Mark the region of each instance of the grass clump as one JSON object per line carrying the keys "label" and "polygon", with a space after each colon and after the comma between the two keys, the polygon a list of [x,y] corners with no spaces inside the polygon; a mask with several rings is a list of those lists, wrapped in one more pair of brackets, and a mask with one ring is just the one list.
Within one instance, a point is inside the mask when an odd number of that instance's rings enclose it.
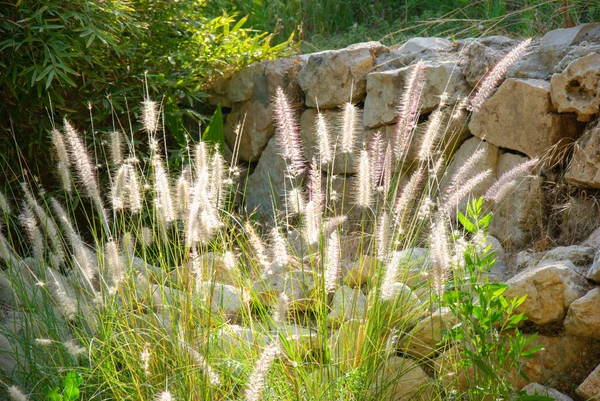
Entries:
{"label": "grass clump", "polygon": [[[305,162],[295,117],[283,89],[275,97],[276,132],[286,166],[286,192],[284,206],[262,225],[240,212],[234,196],[245,189],[234,160],[227,164],[215,145],[201,142],[188,147],[179,172],[167,169],[163,132],[156,103],[145,100],[142,124],[149,140],[144,154],[128,136],[117,133],[92,153],[68,120],[52,132],[64,192],[59,197],[47,196],[31,179],[24,178],[22,205],[10,205],[0,196],[4,224],[0,236],[0,259],[4,267],[0,282],[6,314],[0,340],[4,352],[0,360],[6,392],[36,399],[62,388],[65,375],[84,399],[194,400],[213,399],[350,399],[421,399],[513,397],[508,374],[519,370],[519,359],[534,354],[516,327],[524,316],[511,314],[522,300],[512,301],[502,298],[503,285],[490,283],[486,274],[495,261],[484,236],[491,216],[483,214],[483,200],[472,202],[467,215],[458,214],[462,228],[454,223],[457,210],[482,177],[467,178],[460,169],[448,189],[438,187],[445,169],[442,119],[431,118],[417,158],[409,163],[406,153],[416,130],[423,65],[416,65],[400,113],[395,137],[388,144],[378,135],[361,149],[353,134],[354,105],[346,105],[339,149],[332,148],[333,131],[318,117],[319,153],[311,163]],[[348,183],[355,196],[335,198],[329,169],[335,158],[359,151],[360,168],[357,179]],[[437,355],[452,346],[462,357],[452,368],[468,368],[469,387],[428,374]],[[453,118],[465,122],[468,105],[482,101],[476,96],[449,107],[443,102],[433,115],[451,107]],[[518,174],[512,173],[489,190],[485,197],[495,202]],[[109,188],[99,185],[97,164],[107,169]],[[532,166],[520,167],[523,175]],[[498,337],[518,340],[495,341]]]}

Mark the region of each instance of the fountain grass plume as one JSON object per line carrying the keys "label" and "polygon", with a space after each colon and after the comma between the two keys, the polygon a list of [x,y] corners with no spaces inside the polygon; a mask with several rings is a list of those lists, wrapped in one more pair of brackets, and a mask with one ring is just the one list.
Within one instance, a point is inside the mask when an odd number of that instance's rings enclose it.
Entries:
{"label": "fountain grass plume", "polygon": [[407,81],[402,95],[399,102],[398,113],[394,135],[394,152],[397,160],[402,159],[407,149],[410,135],[416,126],[416,121],[418,114],[419,105],[421,94],[425,81],[425,67],[424,62],[420,61],[410,68],[413,68]]}
{"label": "fountain grass plume", "polygon": [[471,99],[470,103],[467,107],[468,110],[475,113],[479,111],[487,99],[491,96],[499,82],[503,79],[508,69],[524,54],[532,40],[528,39],[523,41],[504,56],[502,60],[493,67],[491,71],[488,72],[479,85],[475,94]]}
{"label": "fountain grass plume", "polygon": [[372,179],[371,160],[367,150],[363,149],[359,154],[358,167],[358,175],[356,179],[355,200],[356,205],[362,208],[369,208],[373,200],[372,185]]}
{"label": "fountain grass plume", "polygon": [[70,164],[70,160],[64,138],[61,132],[54,128],[51,133],[52,137],[52,142],[58,159],[57,164],[58,175],[59,175],[64,190],[69,194],[72,190],[72,180],[71,173],[69,169]]}
{"label": "fountain grass plume", "polygon": [[501,201],[516,184],[517,178],[529,173],[535,166],[539,164],[539,158],[535,158],[519,164],[503,174],[484,194],[484,198],[497,203]]}
{"label": "fountain grass plume", "polygon": [[302,173],[305,165],[300,137],[299,127],[295,119],[295,114],[286,95],[281,87],[278,86],[274,100],[275,105],[274,109],[275,129],[277,140],[283,151],[282,154],[286,162],[289,176],[296,177]]}

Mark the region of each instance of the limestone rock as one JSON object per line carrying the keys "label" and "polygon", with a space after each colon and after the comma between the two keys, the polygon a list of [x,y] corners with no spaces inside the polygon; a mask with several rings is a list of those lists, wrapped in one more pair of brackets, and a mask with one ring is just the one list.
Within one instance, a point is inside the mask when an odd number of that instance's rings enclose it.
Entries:
{"label": "limestone rock", "polygon": [[571,261],[562,261],[554,262],[550,261],[540,263],[535,267],[529,268],[521,272],[506,282],[508,287],[504,295],[507,298],[527,296],[524,302],[514,313],[519,313],[523,312],[528,319],[537,324],[561,323],[570,305],[585,293],[584,280],[576,272],[576,268]]}
{"label": "limestone rock", "polygon": [[584,337],[593,338],[600,340],[600,287],[596,287],[590,291],[584,296],[573,302],[569,308],[564,324],[566,332],[572,335]]}
{"label": "limestone rock", "polygon": [[298,82],[306,96],[306,106],[311,107],[330,108],[340,106],[347,102],[357,102],[364,97],[366,89],[366,75],[373,67],[375,63],[375,58],[378,54],[389,51],[386,47],[377,42],[368,42],[353,45],[341,50],[327,51],[311,54],[306,65],[301,70],[298,76]]}
{"label": "limestone rock", "polygon": [[553,111],[550,98],[550,84],[545,81],[534,79],[506,79],[492,97],[486,101],[479,112],[473,114],[469,127],[472,134],[497,146],[518,151],[530,157],[542,156],[553,146],[560,142],[562,145],[576,137],[578,129],[575,114],[558,114]]}
{"label": "limestone rock", "polygon": [[204,282],[199,285],[198,292],[200,296],[207,305],[209,305],[212,313],[221,313],[230,318],[235,317],[239,312],[239,311],[247,305],[249,301],[247,294],[242,290],[233,286],[218,283]]}
{"label": "limestone rock", "polygon": [[301,90],[298,84],[297,79],[299,72],[306,63],[310,55],[298,55],[300,56],[295,56],[276,59],[271,61],[267,61],[264,74],[267,80],[269,98],[273,98],[276,94],[277,87],[280,87],[289,95],[293,98],[299,98],[301,94]]}
{"label": "limestone rock", "polygon": [[471,86],[476,87],[481,80],[495,65],[499,63],[502,59],[518,42],[514,40],[501,36],[493,36],[475,40],[469,40],[462,46],[461,53],[463,58],[462,62],[463,70],[466,80]]}
{"label": "limestone rock", "polygon": [[392,49],[395,52],[409,55],[413,55],[421,53],[425,51],[432,50],[441,50],[450,47],[451,43],[448,39],[433,37],[416,37],[407,40],[407,41],[397,47]]}
{"label": "limestone rock", "polygon": [[581,397],[586,400],[596,399],[600,394],[600,364],[585,380],[576,390],[577,394]]}
{"label": "limestone rock", "polygon": [[237,137],[238,123],[242,129],[239,141],[239,151],[238,156],[241,161],[258,161],[261,154],[274,133],[273,117],[271,107],[259,100],[235,103],[229,115],[228,113],[224,129],[225,138],[230,148],[234,147]]}
{"label": "limestone rock", "polygon": [[254,171],[248,178],[245,201],[246,205],[246,209],[249,213],[256,210],[257,214],[261,217],[267,219],[273,219],[273,203],[280,208],[282,204],[282,196],[284,196],[284,185],[286,165],[280,154],[280,149],[275,138],[270,139]]}
{"label": "limestone rock", "polygon": [[[482,160],[475,166],[471,170],[465,177],[465,181],[489,169],[492,169],[492,174],[473,189],[469,195],[473,197],[477,197],[483,195],[488,188],[492,185],[495,180],[496,171],[499,155],[499,151],[498,147],[486,141],[475,138],[470,138],[463,143],[454,156],[447,169],[441,182],[440,187],[441,193],[450,190],[450,186],[454,175],[465,162],[477,151],[481,149],[484,153]],[[462,210],[466,209],[467,199],[466,197],[458,207]],[[496,233],[491,234],[502,240]]]}
{"label": "limestone rock", "polygon": [[[526,177],[518,178],[517,184],[507,196],[497,204],[492,205],[494,216],[489,226],[489,233],[495,236],[503,243],[510,247],[520,248],[529,244],[535,232],[541,225],[543,217],[544,205],[542,189],[543,178],[538,175],[531,175]],[[508,153],[504,153],[499,156],[496,168],[498,180],[505,173],[517,165],[527,161],[526,157]]]}
{"label": "limestone rock", "polygon": [[586,276],[588,279],[600,284],[600,250],[595,256],[594,260],[587,273]]}
{"label": "limestone rock", "polygon": [[359,319],[364,317],[366,306],[366,298],[359,289],[352,289],[346,286],[341,286],[335,291],[328,319],[332,325],[338,325],[352,319]]}
{"label": "limestone rock", "polygon": [[283,293],[287,296],[288,300],[287,306],[294,309],[305,310],[312,305],[312,296],[315,288],[315,284],[312,272],[305,270],[291,270],[293,271],[267,273],[262,275],[259,279],[254,282],[253,289],[259,300],[267,305],[274,305],[277,301],[279,295]]}
{"label": "limestone rock", "polygon": [[516,62],[507,72],[507,77],[542,79],[549,79],[555,67],[569,52],[572,46],[580,44],[593,38],[599,38],[600,34],[600,24],[596,23],[589,23],[566,29],[559,29],[548,32],[542,39],[531,45],[529,50],[526,55]]}
{"label": "limestone rock", "polygon": [[570,246],[560,246],[552,249],[544,254],[542,258],[543,261],[550,260],[556,261],[565,260],[569,260],[578,266],[591,264],[593,262],[595,253],[594,248],[587,246],[574,245]]}
{"label": "limestone rock", "polygon": [[249,100],[254,96],[256,89],[260,87],[264,90],[266,89],[266,80],[264,76],[266,66],[266,62],[258,62],[244,68],[232,76],[227,86],[227,97],[234,103]]}
{"label": "limestone rock", "polygon": [[[536,353],[534,358],[522,358],[519,366],[522,371],[531,381],[554,387],[561,388],[572,385],[572,383],[581,381],[587,373],[587,360],[593,360],[599,349],[597,341],[583,338],[568,336],[553,337],[539,334],[526,349],[542,345],[542,349]],[[473,384],[475,365],[466,370],[456,362],[462,357],[460,345],[444,351],[435,361],[435,369],[445,387],[461,392],[468,390],[469,383]],[[502,373],[515,390],[521,389],[529,383],[514,368],[507,372],[507,367]],[[508,333],[502,335],[512,335]]]}
{"label": "limestone rock", "polygon": [[400,266],[396,280],[414,289],[425,286],[428,282],[427,275],[432,266],[432,262],[429,253],[429,249],[425,248],[409,248],[398,252],[398,255],[401,261]]}
{"label": "limestone rock", "polygon": [[443,337],[440,330],[445,329],[449,329],[458,323],[457,319],[448,308],[440,308],[429,316],[420,321],[411,331],[409,334],[401,338],[398,343],[398,349],[417,358],[423,358],[431,356],[444,345],[439,344]]}
{"label": "limestone rock", "polygon": [[432,379],[417,362],[409,358],[394,356],[386,360],[382,371],[379,375],[375,385],[373,386],[372,391],[375,392],[375,399],[387,399],[401,401],[427,401],[438,399],[441,395],[439,390]]}
{"label": "limestone rock", "polygon": [[553,75],[551,81],[551,94],[553,105],[557,108],[559,112],[576,112],[580,121],[589,121],[592,115],[597,114],[600,110],[600,54],[593,53],[572,62],[562,73]]}
{"label": "limestone rock", "polygon": [[594,126],[588,128],[578,140],[576,146],[574,146],[573,155],[567,171],[565,175],[565,181],[569,183],[592,188],[600,188],[600,159],[598,155],[600,155],[600,122]]}
{"label": "limestone rock", "polygon": [[412,38],[402,44],[391,47],[390,52],[381,54],[377,57],[376,70],[381,71],[392,70],[406,67],[419,60],[424,61],[451,61],[455,62],[459,59],[456,54],[457,47],[452,43],[445,39],[441,38],[420,38]]}
{"label": "limestone rock", "polygon": [[[407,81],[415,67],[415,65],[399,69],[367,74],[367,95],[365,101],[363,122],[365,127],[376,127],[394,122],[397,117],[399,94],[403,91]],[[469,90],[462,74],[461,68],[451,62],[429,62],[425,63],[425,82],[419,105],[421,113],[426,113],[435,109],[440,104],[440,95],[445,92],[449,94],[448,104],[451,104],[460,97],[468,94]]]}
{"label": "limestone rock", "polygon": [[540,395],[549,397],[557,401],[573,401],[571,398],[555,389],[550,387],[544,386],[538,383],[530,383],[524,387],[521,391],[525,391],[526,394],[531,395]]}

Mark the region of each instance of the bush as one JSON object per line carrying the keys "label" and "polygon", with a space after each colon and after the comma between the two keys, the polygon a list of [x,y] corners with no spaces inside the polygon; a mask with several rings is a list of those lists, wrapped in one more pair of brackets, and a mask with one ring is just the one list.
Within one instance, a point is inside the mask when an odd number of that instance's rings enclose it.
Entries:
{"label": "bush", "polygon": [[45,175],[50,168],[48,133],[55,125],[55,116],[66,116],[81,125],[93,115],[94,129],[111,128],[116,113],[139,113],[137,106],[145,96],[162,96],[166,126],[180,147],[185,147],[183,116],[187,116],[197,123],[206,120],[197,109],[205,94],[203,90],[219,79],[254,61],[273,58],[289,51],[289,41],[271,47],[269,34],[243,28],[246,19],[234,13],[209,16],[203,1],[131,0],[33,0],[0,6],[0,89],[0,126],[5,131],[0,137],[0,147],[11,150],[2,155],[12,169],[19,169],[18,158],[24,156],[31,169]]}

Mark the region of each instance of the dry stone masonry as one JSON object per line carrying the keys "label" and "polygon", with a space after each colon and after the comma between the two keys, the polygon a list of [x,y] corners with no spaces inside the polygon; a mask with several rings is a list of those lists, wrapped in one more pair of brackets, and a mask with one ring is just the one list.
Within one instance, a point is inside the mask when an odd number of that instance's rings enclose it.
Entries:
{"label": "dry stone masonry", "polygon": [[[447,177],[480,148],[485,153],[471,175],[490,169],[493,177],[474,189],[471,195],[480,196],[491,183],[511,168],[531,158],[540,157],[548,163],[522,180],[506,201],[492,208],[495,215],[488,234],[499,261],[489,277],[508,283],[507,296],[528,297],[519,310],[541,334],[533,343],[545,346],[538,359],[527,360],[524,370],[533,382],[528,384],[517,374],[510,380],[515,389],[560,400],[587,399],[600,396],[600,229],[592,233],[600,224],[597,190],[600,186],[600,22],[552,31],[533,41],[525,56],[510,67],[505,79],[486,103],[463,126],[448,128],[444,142],[449,143]],[[214,88],[210,101],[226,108],[225,140],[233,149],[237,130],[241,128],[239,159],[252,165],[245,196],[245,207],[268,219],[285,190],[284,163],[274,136],[272,96],[279,85],[295,103],[306,160],[313,158],[317,141],[315,130],[318,110],[323,113],[335,143],[344,105],[349,101],[361,109],[355,139],[360,147],[378,131],[387,139],[393,134],[402,90],[417,61],[424,63],[425,83],[421,96],[419,123],[425,123],[439,104],[443,92],[449,111],[471,93],[487,72],[519,42],[502,36],[452,41],[439,38],[413,38],[398,46],[387,47],[375,42],[357,44],[344,49],[291,57],[252,65]],[[398,339],[396,346],[407,356],[393,360],[396,365],[412,364],[413,358],[431,358],[434,372],[417,367],[398,384],[403,387],[398,399],[428,398],[436,392],[430,377],[458,374],[449,370],[448,363],[458,350],[441,348],[439,329],[453,327],[455,320],[448,311],[442,309],[420,315],[409,336]],[[369,254],[358,256],[350,243],[341,269],[345,285],[334,293],[330,321],[337,330],[331,341],[354,341],[361,336],[360,317],[352,314],[362,310],[367,299],[360,289],[370,278],[372,270]],[[403,274],[409,278],[400,290],[417,306],[424,275],[420,273],[432,268],[427,248],[405,249],[407,270]],[[326,169],[341,182],[357,173],[357,152],[340,156]],[[279,289],[301,279],[280,271],[259,284],[264,295],[276,295]],[[220,290],[231,299],[231,308],[238,308],[241,297],[224,285]],[[302,297],[310,297],[311,282],[294,285]],[[414,160],[417,151],[412,143],[406,158]],[[298,239],[298,254],[303,254],[307,246]],[[468,372],[458,372],[467,384]],[[559,238],[564,244],[553,243],[549,238]]]}

